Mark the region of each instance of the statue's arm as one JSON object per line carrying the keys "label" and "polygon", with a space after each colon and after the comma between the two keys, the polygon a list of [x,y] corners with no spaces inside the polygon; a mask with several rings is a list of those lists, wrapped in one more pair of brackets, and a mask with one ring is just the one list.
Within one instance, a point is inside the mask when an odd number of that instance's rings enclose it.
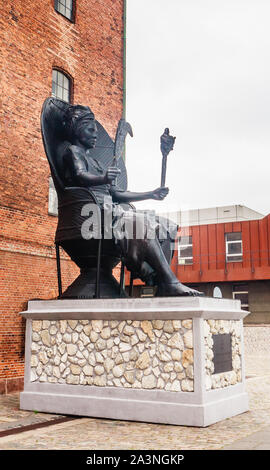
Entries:
{"label": "statue's arm", "polygon": [[83,155],[83,151],[78,147],[74,146],[70,146],[66,151],[64,156],[64,160],[70,171],[73,180],[75,185],[86,187],[91,186],[96,186],[105,184],[109,183],[119,174],[119,170],[115,169],[110,169],[102,175],[94,175],[87,170]]}
{"label": "statue's arm", "polygon": [[165,187],[161,187],[156,189],[156,190],[145,192],[140,192],[121,191],[112,187],[111,192],[113,201],[116,202],[120,202],[118,203],[124,202],[128,203],[131,202],[135,202],[152,199],[159,200],[163,200],[167,195],[169,190]]}

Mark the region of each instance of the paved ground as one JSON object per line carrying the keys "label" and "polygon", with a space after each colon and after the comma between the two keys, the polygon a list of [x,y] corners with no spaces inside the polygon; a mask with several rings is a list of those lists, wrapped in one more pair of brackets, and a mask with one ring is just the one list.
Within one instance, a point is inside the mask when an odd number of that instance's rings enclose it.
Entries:
{"label": "paved ground", "polygon": [[[13,393],[6,395],[0,395],[0,437],[3,431],[7,431],[11,429],[38,424],[39,423],[47,423],[51,421],[61,417],[61,415],[50,414],[44,413],[37,413],[30,411],[24,411],[19,409],[19,393]],[[0,446],[1,449],[1,443]]]}
{"label": "paved ground", "polygon": [[[24,432],[17,434],[0,437],[0,449],[23,450],[61,449],[66,450],[80,449],[91,450],[169,450],[192,450],[243,449],[270,450],[270,353],[261,355],[247,356],[246,361],[247,388],[250,402],[250,411],[243,414],[205,428],[199,428],[117,421],[113,421],[102,419],[80,418],[60,424],[54,424],[47,427]],[[55,415],[29,412],[19,410],[19,394],[11,394],[6,396],[0,396],[0,436],[2,431],[25,425],[47,422],[60,417]]]}

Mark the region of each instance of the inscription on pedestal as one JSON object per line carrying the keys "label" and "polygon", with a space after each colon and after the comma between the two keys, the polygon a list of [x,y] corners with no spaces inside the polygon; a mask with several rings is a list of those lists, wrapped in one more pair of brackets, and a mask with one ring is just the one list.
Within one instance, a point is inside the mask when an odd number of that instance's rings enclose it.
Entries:
{"label": "inscription on pedestal", "polygon": [[213,359],[214,367],[214,374],[225,372],[233,370],[232,363],[232,347],[231,334],[218,334],[213,336],[213,351],[214,355]]}

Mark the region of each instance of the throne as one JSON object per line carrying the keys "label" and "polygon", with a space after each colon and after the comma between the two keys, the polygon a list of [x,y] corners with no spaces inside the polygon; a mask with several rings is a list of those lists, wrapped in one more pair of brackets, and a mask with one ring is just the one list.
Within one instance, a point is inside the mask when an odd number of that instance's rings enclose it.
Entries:
{"label": "throne", "polygon": [[[95,196],[88,188],[80,187],[65,187],[63,176],[63,165],[62,156],[68,143],[63,124],[65,112],[69,104],[61,100],[51,97],[46,99],[43,105],[41,115],[41,129],[43,142],[51,173],[58,199],[58,223],[55,238],[59,298],[114,298],[126,296],[124,289],[124,262],[113,240],[105,240],[101,238],[87,240],[82,237],[81,227],[86,218],[82,215],[82,208],[87,204],[92,203],[97,204]],[[105,167],[112,166],[114,154],[114,143],[102,125],[96,120],[98,132],[96,147],[97,157]],[[64,250],[80,269],[80,274],[70,286],[62,293],[60,257],[60,247]],[[123,190],[127,190],[127,175],[124,162],[121,157],[118,161],[118,168],[122,171],[117,180],[117,186]],[[120,285],[112,274],[113,269],[121,262],[121,270]],[[101,231],[105,228],[101,226]]]}

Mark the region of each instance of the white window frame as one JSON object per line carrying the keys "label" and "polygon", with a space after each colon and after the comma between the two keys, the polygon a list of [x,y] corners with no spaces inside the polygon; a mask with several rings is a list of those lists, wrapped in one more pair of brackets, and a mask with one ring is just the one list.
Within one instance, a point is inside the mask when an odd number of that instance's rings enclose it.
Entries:
{"label": "white window frame", "polygon": [[[192,236],[184,236],[178,238],[178,264],[181,265],[192,265],[193,263],[193,247]],[[190,247],[192,248],[192,256],[190,257],[182,256],[180,255],[181,251],[181,249],[186,248],[187,248]],[[184,237],[191,239],[191,243],[184,244],[180,244],[181,238],[185,238]],[[191,262],[186,262],[187,260],[191,260]]]}
{"label": "white window frame", "polygon": [[[226,262],[242,262],[243,260],[243,250],[242,233],[240,232],[230,232],[225,234],[225,238],[226,254]],[[234,244],[236,243],[241,245],[241,251],[233,254],[229,253],[229,245]],[[240,233],[241,235],[241,239],[237,240],[227,240],[227,236],[233,233]],[[242,259],[241,260],[237,260],[233,258],[239,257],[240,255]]]}
{"label": "white window frame", "polygon": [[244,290],[242,291],[233,291],[233,299],[236,300],[240,300],[241,304],[241,308],[249,309],[249,303],[245,304],[243,304],[241,300],[236,298],[237,295],[240,294],[245,294],[249,295],[249,294],[248,290]]}
{"label": "white window frame", "polygon": [[64,101],[70,104],[72,85],[72,81],[70,77],[64,72],[53,67],[52,72],[52,91],[51,95],[56,98]]}
{"label": "white window frame", "polygon": [[74,0],[55,0],[54,3],[55,10],[70,21],[73,22],[74,16]]}

